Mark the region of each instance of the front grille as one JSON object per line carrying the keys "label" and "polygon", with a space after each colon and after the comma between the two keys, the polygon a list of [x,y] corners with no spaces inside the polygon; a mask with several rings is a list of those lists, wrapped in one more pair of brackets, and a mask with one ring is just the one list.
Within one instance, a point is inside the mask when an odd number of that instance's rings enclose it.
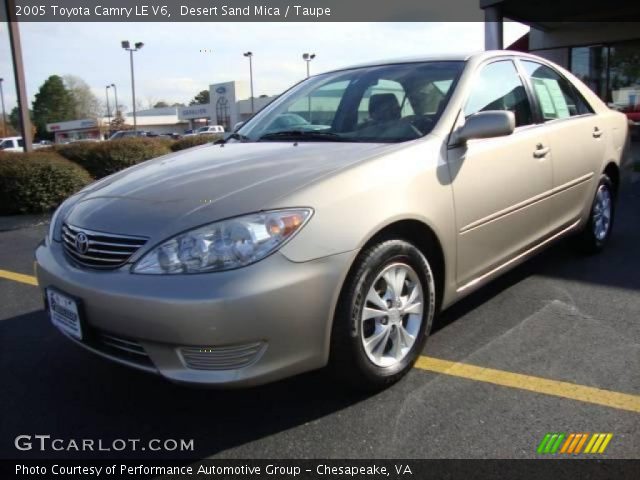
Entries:
{"label": "front grille", "polygon": [[256,360],[259,354],[263,353],[265,344],[262,342],[255,342],[255,343],[231,346],[217,347],[184,347],[180,348],[180,352],[185,365],[189,368],[201,370],[228,370],[241,368],[247,366]]}
{"label": "front grille", "polygon": [[65,252],[75,261],[84,266],[99,269],[113,269],[124,265],[134,253],[148,241],[145,237],[118,235],[88,230],[64,224],[62,228],[63,243]]}

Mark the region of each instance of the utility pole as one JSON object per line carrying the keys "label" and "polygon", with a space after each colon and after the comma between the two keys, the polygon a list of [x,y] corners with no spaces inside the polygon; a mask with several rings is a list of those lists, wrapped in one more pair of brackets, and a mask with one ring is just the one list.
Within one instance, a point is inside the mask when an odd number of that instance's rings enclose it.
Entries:
{"label": "utility pole", "polygon": [[108,84],[105,88],[106,100],[106,104],[107,114],[108,124],[112,123],[111,122],[110,107],[109,100],[109,96],[108,94],[110,86]]}
{"label": "utility pole", "polygon": [[6,136],[7,132],[7,128],[6,124],[7,120],[5,108],[4,97],[3,89],[2,85],[4,80],[3,78],[0,78],[0,98],[2,109],[3,129],[2,136]]}
{"label": "utility pole", "polygon": [[8,24],[9,28],[10,47],[12,56],[18,103],[19,121],[22,134],[25,152],[29,152],[33,151],[31,132],[31,126],[25,82],[24,67],[22,56],[19,26],[16,16],[15,0],[6,0],[5,4],[7,11]]}

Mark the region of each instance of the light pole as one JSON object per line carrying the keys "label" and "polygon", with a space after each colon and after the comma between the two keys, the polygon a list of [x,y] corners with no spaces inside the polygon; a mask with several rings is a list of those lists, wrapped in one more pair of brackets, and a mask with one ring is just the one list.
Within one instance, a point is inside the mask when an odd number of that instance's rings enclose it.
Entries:
{"label": "light pole", "polygon": [[315,52],[310,54],[308,53],[303,53],[302,57],[305,62],[306,62],[307,74],[307,79],[310,75],[310,63],[316,56]]}
{"label": "light pole", "polygon": [[134,48],[131,48],[130,43],[128,40],[121,42],[122,48],[130,53],[131,84],[132,90],[133,119],[134,123],[134,132],[137,132],[136,106],[135,95],[135,82],[134,73],[133,52],[140,50],[144,46],[144,42],[137,42],[134,44]]}
{"label": "light pole", "polygon": [[111,122],[110,108],[109,101],[109,94],[108,96],[110,86],[108,84],[105,88],[106,100],[106,105],[108,122],[109,126]]}
{"label": "light pole", "polygon": [[[316,57],[315,53],[303,53],[302,57],[303,59],[306,63],[307,74],[307,78],[309,78],[310,74],[310,62]],[[311,95],[309,95],[308,98],[308,113],[309,119],[307,120],[311,123],[312,123],[311,116],[312,116],[311,105]]]}
{"label": "light pole", "polygon": [[2,85],[3,85],[4,78],[0,78],[0,98],[2,109],[3,130],[2,134],[6,137],[7,129],[6,124],[7,120],[6,116],[4,98],[3,89]]}
{"label": "light pole", "polygon": [[250,75],[250,81],[251,103],[251,110],[252,116],[255,112],[254,107],[254,98],[253,79],[252,66],[252,62],[253,52],[249,51],[243,54],[243,55],[249,59]]}
{"label": "light pole", "polygon": [[115,104],[115,111],[114,118],[117,117],[119,112],[118,107],[117,86],[113,83],[110,85],[114,90]]}

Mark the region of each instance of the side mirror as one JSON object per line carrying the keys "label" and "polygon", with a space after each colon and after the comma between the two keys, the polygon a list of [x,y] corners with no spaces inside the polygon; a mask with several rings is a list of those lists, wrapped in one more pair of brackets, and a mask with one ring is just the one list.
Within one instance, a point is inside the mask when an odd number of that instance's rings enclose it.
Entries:
{"label": "side mirror", "polygon": [[468,140],[475,139],[489,138],[510,135],[515,130],[515,117],[513,112],[501,110],[497,111],[487,111],[479,112],[470,116],[466,119],[465,124],[456,131],[455,143],[463,143]]}

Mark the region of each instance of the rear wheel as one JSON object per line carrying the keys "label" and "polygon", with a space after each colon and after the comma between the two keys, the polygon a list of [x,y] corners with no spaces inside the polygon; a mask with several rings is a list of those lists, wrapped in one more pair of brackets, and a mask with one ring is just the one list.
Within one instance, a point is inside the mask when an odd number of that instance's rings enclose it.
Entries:
{"label": "rear wheel", "polygon": [[361,253],[343,288],[337,310],[332,333],[331,354],[331,365],[337,375],[346,380],[353,387],[370,390],[381,389],[395,382],[408,372],[422,350],[431,326],[435,309],[435,281],[428,259],[411,243],[395,238],[372,246]]}
{"label": "rear wheel", "polygon": [[593,202],[589,218],[585,227],[578,237],[579,246],[585,253],[598,253],[603,249],[610,237],[613,225],[615,210],[615,192],[610,178],[604,173],[600,179]]}

